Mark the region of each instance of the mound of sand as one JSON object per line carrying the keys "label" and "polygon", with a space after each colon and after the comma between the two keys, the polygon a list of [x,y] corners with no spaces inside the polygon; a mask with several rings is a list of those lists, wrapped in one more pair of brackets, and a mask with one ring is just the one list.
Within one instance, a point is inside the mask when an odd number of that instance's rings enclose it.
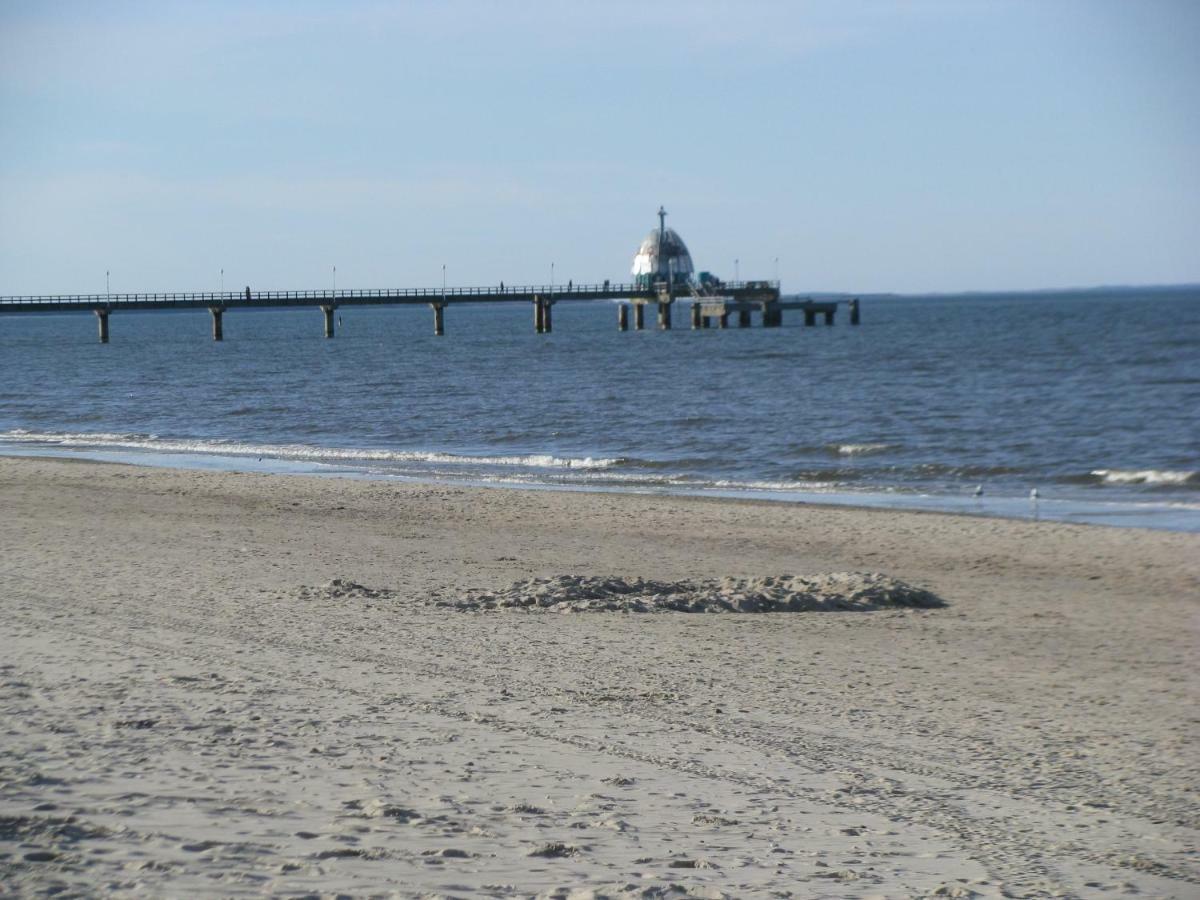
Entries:
{"label": "mound of sand", "polygon": [[[865,611],[889,608],[934,608],[946,605],[936,595],[880,573],[830,573],[805,576],[782,575],[751,578],[731,578],[663,582],[636,578],[565,575],[521,580],[501,590],[470,589],[465,591],[446,590],[416,601],[467,612],[507,609],[560,612],[632,612],[751,613],[853,610]],[[317,587],[302,586],[298,592],[300,599],[325,601],[395,599],[400,595],[393,590],[372,588],[340,577]]]}
{"label": "mound of sand", "polygon": [[468,611],[517,608],[561,612],[618,611],[623,612],[644,612],[747,613],[852,610],[862,611],[896,607],[933,608],[945,605],[934,594],[878,573],[830,573],[810,576],[783,575],[753,578],[731,578],[662,582],[638,578],[567,576],[523,580],[499,591],[471,590],[455,597],[434,599],[437,605]]}

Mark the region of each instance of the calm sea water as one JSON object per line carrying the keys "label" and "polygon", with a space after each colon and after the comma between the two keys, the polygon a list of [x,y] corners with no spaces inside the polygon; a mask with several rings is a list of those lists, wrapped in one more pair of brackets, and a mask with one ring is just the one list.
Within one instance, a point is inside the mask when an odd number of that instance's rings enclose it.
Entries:
{"label": "calm sea water", "polygon": [[158,463],[590,489],[710,492],[1200,530],[1200,291],[1145,295],[1107,294],[867,299],[861,325],[804,328],[800,313],[788,314],[781,329],[687,330],[686,306],[676,311],[676,330],[618,333],[613,304],[558,304],[551,336],[536,336],[527,307],[450,307],[444,338],[434,338],[428,308],[342,308],[338,338],[324,340],[319,310],[226,313],[224,343],[212,342],[207,311],[113,314],[111,344],[98,344],[94,317],[84,314],[0,317],[0,450],[12,453],[55,452]]}

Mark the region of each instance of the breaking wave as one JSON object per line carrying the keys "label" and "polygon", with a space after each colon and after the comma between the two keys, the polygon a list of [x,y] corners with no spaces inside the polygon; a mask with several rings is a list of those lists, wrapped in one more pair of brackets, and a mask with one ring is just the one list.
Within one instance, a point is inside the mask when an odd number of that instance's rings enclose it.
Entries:
{"label": "breaking wave", "polygon": [[124,433],[42,433],[19,430],[0,433],[0,440],[17,443],[29,443],[81,449],[125,450],[163,453],[253,457],[315,462],[432,463],[469,466],[507,466],[552,469],[602,469],[628,464],[628,460],[621,458],[566,457],[543,454],[492,456],[474,456],[431,451],[401,451],[361,448],[332,448],[309,445],[286,444],[278,445],[219,440],[195,440],[162,438],[156,435]]}
{"label": "breaking wave", "polygon": [[1181,470],[1143,470],[1097,469],[1090,473],[1091,478],[1104,484],[1125,485],[1135,484],[1169,486],[1200,485],[1200,472]]}
{"label": "breaking wave", "polygon": [[830,445],[828,448],[839,455],[864,455],[884,452],[890,449],[893,449],[892,445],[884,443],[846,443]]}

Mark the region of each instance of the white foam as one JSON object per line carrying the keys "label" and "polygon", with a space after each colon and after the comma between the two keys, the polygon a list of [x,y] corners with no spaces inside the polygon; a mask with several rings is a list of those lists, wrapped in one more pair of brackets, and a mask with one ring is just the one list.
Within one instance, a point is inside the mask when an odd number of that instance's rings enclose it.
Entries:
{"label": "white foam", "polygon": [[841,455],[862,455],[876,453],[885,451],[891,448],[891,445],[884,443],[849,443],[835,446],[836,452]]}
{"label": "white foam", "polygon": [[1094,469],[1090,474],[1101,479],[1104,483],[1117,484],[1180,485],[1200,482],[1200,472],[1179,470],[1142,470]]}
{"label": "white foam", "polygon": [[51,445],[84,449],[96,448],[167,453],[266,457],[280,459],[332,462],[402,462],[482,466],[503,466],[550,469],[602,469],[622,464],[624,460],[617,458],[561,457],[545,454],[498,456],[470,456],[428,451],[398,451],[356,448],[329,448],[310,445],[278,445],[216,440],[164,439],[152,434],[146,435],[119,433],[42,433],[16,429],[0,434],[0,440]]}

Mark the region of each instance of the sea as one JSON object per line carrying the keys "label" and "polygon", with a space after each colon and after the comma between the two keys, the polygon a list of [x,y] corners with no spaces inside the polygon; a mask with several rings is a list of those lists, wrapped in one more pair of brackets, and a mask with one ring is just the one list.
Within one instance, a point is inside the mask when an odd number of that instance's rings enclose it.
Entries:
{"label": "sea", "polygon": [[852,327],[843,308],[834,326],[804,327],[802,313],[786,312],[782,328],[689,329],[686,303],[675,311],[675,329],[619,332],[612,302],[558,302],[552,335],[536,335],[529,305],[450,305],[443,337],[435,337],[428,307],[341,307],[336,338],[325,339],[319,309],[231,310],[224,315],[225,341],[213,342],[206,310],[112,313],[110,343],[102,346],[91,314],[0,315],[0,454],[80,457],[149,465],[482,485],[510,488],[708,495],[1200,531],[1200,287],[1194,289],[1100,290],[1055,293],[863,297],[861,326]]}

